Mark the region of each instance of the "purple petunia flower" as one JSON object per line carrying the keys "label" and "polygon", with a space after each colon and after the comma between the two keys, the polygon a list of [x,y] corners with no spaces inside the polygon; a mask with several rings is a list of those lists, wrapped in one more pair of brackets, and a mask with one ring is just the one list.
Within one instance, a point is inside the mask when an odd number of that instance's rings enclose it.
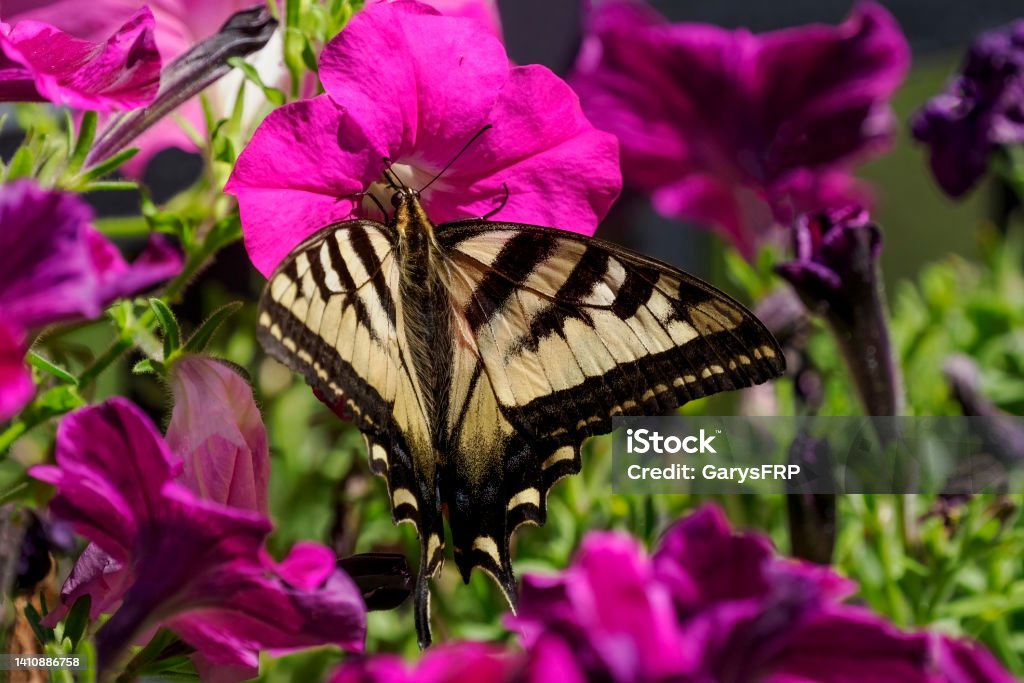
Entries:
{"label": "purple petunia flower", "polygon": [[525,576],[519,614],[510,621],[522,630],[528,652],[540,645],[562,640],[561,656],[572,659],[587,679],[632,682],[674,680],[689,683],[740,683],[756,680],[768,683],[886,681],[909,683],[1010,683],[1013,679],[984,648],[933,633],[904,633],[868,611],[842,603],[855,586],[827,568],[777,557],[763,536],[733,533],[720,509],[707,505],[669,529],[654,554],[648,557],[632,538],[611,532],[588,535],[571,567],[558,577]]}
{"label": "purple petunia flower", "polygon": [[319,74],[327,93],[311,100],[288,104],[270,113],[242,153],[225,190],[238,198],[247,250],[255,266],[266,275],[306,236],[334,221],[380,213],[360,192],[385,191],[382,174],[389,158],[394,172],[411,187],[422,188],[485,126],[492,126],[423,194],[423,204],[436,222],[486,215],[501,206],[507,186],[508,198],[496,219],[556,226],[590,235],[619,192],[621,182],[613,136],[595,130],[584,117],[569,86],[541,66],[511,67],[502,44],[476,21],[443,15],[416,1],[370,4],[321,52]]}
{"label": "purple petunia flower", "polygon": [[149,9],[144,6],[104,42],[93,42],[72,36],[47,23],[29,20],[16,22],[13,26],[0,22],[0,101],[49,101],[55,104],[100,111],[131,109],[148,105],[155,97],[159,86],[161,59],[154,40],[154,19]]}
{"label": "purple petunia flower", "polygon": [[109,303],[118,298],[135,294],[177,274],[182,266],[181,256],[161,236],[154,237],[146,250],[130,266],[111,243],[91,226],[92,214],[88,206],[76,195],[43,189],[27,179],[0,186],[0,421],[9,418],[31,398],[33,391],[30,373],[24,363],[30,330],[59,321],[98,317]]}
{"label": "purple petunia flower", "polygon": [[570,567],[556,576],[527,575],[523,581],[519,614],[508,621],[520,631],[525,651],[502,654],[492,646],[469,642],[449,644],[427,654],[414,669],[391,656],[360,659],[343,664],[330,683],[383,683],[413,681],[428,683],[474,683],[479,680],[523,683],[605,681],[611,683],[747,683],[754,681],[769,683],[1011,683],[1013,678],[984,647],[931,632],[906,633],[866,610],[843,602],[857,587],[828,568],[777,556],[765,536],[733,533],[720,508],[706,505],[669,529],[653,554],[648,555],[634,538],[620,533],[599,532],[588,534]]}
{"label": "purple petunia flower", "polygon": [[[94,596],[94,611],[115,610],[96,636],[100,669],[109,670],[116,665],[123,649],[164,624],[197,649],[196,662],[200,671],[217,672],[220,680],[240,680],[253,675],[261,649],[294,649],[332,642],[350,650],[361,650],[365,631],[365,608],[357,586],[337,567],[331,550],[313,543],[298,543],[281,563],[274,562],[263,548],[272,525],[263,512],[209,500],[185,485],[198,477],[205,481],[202,491],[218,490],[245,499],[267,453],[254,453],[248,462],[235,458],[234,446],[218,448],[207,439],[197,446],[218,463],[183,476],[186,465],[171,449],[146,416],[130,402],[115,397],[101,405],[84,408],[65,417],[57,432],[56,466],[35,466],[31,475],[57,486],[58,491],[50,510],[92,541],[61,595],[66,607],[74,597],[88,592]],[[239,403],[252,403],[251,391],[231,397]],[[249,434],[246,443],[259,442],[259,435]],[[230,379],[220,388],[231,392]]]}
{"label": "purple petunia flower", "polygon": [[776,272],[790,283],[810,310],[823,315],[831,326],[857,384],[865,408],[870,416],[899,415],[902,411],[902,381],[891,347],[882,281],[878,264],[882,243],[881,230],[871,221],[867,212],[857,207],[847,207],[820,214],[799,216],[793,231],[795,259],[776,266]]}
{"label": "purple petunia flower", "polygon": [[942,190],[956,199],[970,191],[986,172],[990,155],[1000,146],[1024,143],[1024,19],[1005,27],[980,35],[970,48],[960,72],[950,83],[945,92],[931,99],[912,118],[913,137],[929,146],[931,170]]}
{"label": "purple petunia flower", "polygon": [[599,5],[592,14],[571,83],[580,95],[584,110],[598,128],[615,133],[621,141],[625,183],[651,193],[655,208],[665,216],[687,219],[718,230],[749,258],[779,222],[786,223],[796,213],[865,200],[865,193],[849,172],[855,162],[883,151],[892,138],[893,120],[887,101],[902,81],[909,64],[909,47],[893,17],[878,4],[863,3],[839,26],[812,25],[758,35],[701,24],[670,24],[643,3],[617,0]]}

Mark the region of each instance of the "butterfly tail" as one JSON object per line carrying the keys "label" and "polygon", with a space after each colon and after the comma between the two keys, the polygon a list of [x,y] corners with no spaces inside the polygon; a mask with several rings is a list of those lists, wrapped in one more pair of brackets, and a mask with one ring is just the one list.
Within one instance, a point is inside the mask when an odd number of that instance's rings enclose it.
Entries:
{"label": "butterfly tail", "polygon": [[426,565],[426,554],[422,549],[420,567],[416,583],[414,596],[415,602],[415,623],[420,650],[425,649],[431,645],[430,604],[431,600],[430,587],[430,577]]}

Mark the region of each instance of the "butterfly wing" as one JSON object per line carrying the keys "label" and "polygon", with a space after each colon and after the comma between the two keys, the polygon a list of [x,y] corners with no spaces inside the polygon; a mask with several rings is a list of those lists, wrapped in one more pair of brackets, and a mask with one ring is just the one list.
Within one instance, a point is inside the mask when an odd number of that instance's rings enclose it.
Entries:
{"label": "butterfly wing", "polygon": [[663,414],[694,398],[764,382],[783,373],[784,359],[775,339],[747,309],[717,289],[672,267],[606,242],[548,228],[478,221],[441,225],[438,238],[449,259],[449,284],[459,337],[481,367],[477,385],[494,394],[487,406],[467,419],[466,431],[477,434],[489,424],[500,424],[503,438],[465,452],[488,486],[487,502],[451,519],[453,539],[465,575],[474,563],[511,582],[508,547],[510,535],[522,523],[544,524],[547,491],[556,480],[580,470],[579,448],[586,437],[609,432],[615,415]]}
{"label": "butterfly wing", "polygon": [[[386,477],[395,522],[410,521],[416,526],[422,545],[418,592],[426,594],[426,582],[441,567],[444,533],[436,459],[421,389],[414,379],[398,286],[399,270],[393,247],[395,236],[392,228],[372,221],[354,220],[333,225],[315,234],[294,250],[269,279],[260,303],[258,337],[269,353],[299,373],[330,402],[343,401],[364,436],[373,472]],[[420,604],[417,621],[426,621],[428,604]]]}

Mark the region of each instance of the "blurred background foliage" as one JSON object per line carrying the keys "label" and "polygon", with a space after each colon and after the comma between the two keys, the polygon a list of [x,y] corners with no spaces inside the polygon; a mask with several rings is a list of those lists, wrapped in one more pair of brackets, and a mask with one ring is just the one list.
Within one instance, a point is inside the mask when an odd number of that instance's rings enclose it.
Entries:
{"label": "blurred background foliage", "polygon": [[[1019,416],[1024,410],[1024,227],[1019,214],[1006,242],[996,235],[1002,190],[989,182],[961,203],[942,196],[926,169],[923,151],[911,143],[904,124],[892,153],[864,167],[862,176],[874,185],[880,205],[875,215],[885,232],[884,265],[895,338],[905,376],[910,415],[960,414],[941,369],[951,354],[966,353],[981,367],[981,392],[999,408]],[[979,496],[951,509],[932,496],[863,496],[844,496],[838,504],[836,565],[861,585],[857,599],[905,626],[926,624],[983,640],[1017,675],[1024,675],[1024,528],[1020,496]],[[263,353],[254,339],[255,305],[262,283],[237,240],[200,271],[174,309],[187,333],[224,304],[238,300],[245,304],[215,336],[210,352],[244,367],[252,378],[270,435],[272,452],[271,508],[277,527],[270,550],[279,556],[301,538],[327,542],[340,554],[395,550],[416,558],[418,547],[412,527],[392,525],[383,480],[370,475],[359,433],[324,407],[301,381]],[[619,528],[651,545],[668,525],[701,502],[689,496],[618,496],[610,493],[610,437],[599,437],[586,444],[583,473],[557,484],[550,494],[548,524],[542,528],[525,528],[515,536],[515,571],[550,571],[564,567],[586,531]],[[129,192],[99,192],[90,197],[103,216],[98,226],[129,251],[140,247],[150,226],[181,233],[209,217],[210,195],[239,150],[238,132],[229,117],[206,144],[206,165],[175,150],[160,155],[145,176],[156,204]],[[633,199],[601,234],[685,264],[744,299],[783,284],[764,268],[748,271],[723,257],[723,246],[705,233],[655,217],[644,203]],[[507,608],[496,587],[478,571],[466,588],[449,561],[434,590],[435,638],[508,639],[501,622]],[[901,121],[943,86],[975,29],[963,24],[955,41],[919,50],[912,73],[893,104]],[[317,48],[346,17],[348,3],[288,2],[296,30],[286,44],[287,63],[297,74],[308,70]],[[501,4],[512,58],[564,67],[574,50],[570,30],[545,54],[530,54],[559,23],[542,28],[526,21],[538,11],[530,2]],[[166,420],[169,391],[155,376],[132,376],[137,356],[121,358],[88,392],[90,402],[115,394],[128,395],[159,420]],[[825,383],[821,414],[855,414],[860,411],[832,338],[816,323],[808,347]],[[735,525],[766,530],[782,552],[790,551],[783,497],[718,497]],[[24,467],[47,458],[54,427],[48,424],[17,442],[10,459],[0,460],[0,490],[26,499],[41,496],[45,487],[23,481]],[[42,346],[53,359],[78,372],[111,342],[110,321],[88,323]],[[370,616],[368,650],[416,653],[411,604]],[[315,680],[341,653],[329,649],[266,661],[263,681]],[[21,137],[16,127],[58,131],[61,121],[41,106],[18,107],[0,146],[6,160]],[[780,24],[839,18],[847,3],[804,3],[797,17],[779,19]],[[689,403],[687,412],[724,415],[735,410],[736,395]],[[688,17],[693,3],[660,3],[673,19]],[[780,381],[781,410],[792,410],[792,389]],[[715,20],[706,4],[694,19]],[[918,14],[933,14],[930,5],[915,5]],[[992,17],[989,26],[1009,17]]]}

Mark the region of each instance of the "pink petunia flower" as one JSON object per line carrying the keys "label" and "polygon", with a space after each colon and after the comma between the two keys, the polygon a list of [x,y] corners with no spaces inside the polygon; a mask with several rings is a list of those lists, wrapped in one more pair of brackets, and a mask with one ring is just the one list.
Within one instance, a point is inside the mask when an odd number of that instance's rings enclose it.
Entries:
{"label": "pink petunia flower", "polygon": [[[205,494],[261,505],[251,498],[252,484],[265,474],[267,453],[262,423],[243,420],[235,425],[244,443],[257,445],[257,450],[239,458],[238,442],[211,436],[195,445],[206,460],[201,471],[196,471],[197,458],[183,462],[140,410],[124,399],[114,398],[101,405],[81,409],[64,418],[58,430],[56,466],[35,466],[30,474],[57,486],[58,493],[51,503],[51,512],[92,541],[63,589],[61,612],[48,618],[52,624],[80,594],[92,594],[94,617],[104,610],[114,613],[96,635],[100,669],[111,670],[125,647],[146,637],[160,625],[169,627],[196,649],[196,668],[219,681],[243,680],[256,674],[260,649],[288,650],[333,642],[351,651],[361,650],[365,631],[365,609],[360,592],[348,575],[336,568],[333,552],[315,543],[299,543],[281,563],[273,562],[263,547],[272,527],[264,512],[201,497]],[[222,374],[232,372],[207,359],[185,359],[188,374],[205,370],[212,400],[228,396],[248,413],[252,391]],[[209,418],[222,420],[233,408],[219,404]],[[179,414],[177,429],[201,427]],[[189,487],[202,479],[199,493]],[[203,430],[210,435],[217,430],[208,424]]]}
{"label": "pink petunia flower", "polygon": [[670,24],[643,3],[615,0],[594,9],[572,79],[586,112],[598,128],[617,134],[622,145],[622,164],[626,183],[651,194],[654,206],[660,213],[715,228],[749,258],[770,235],[777,222],[787,223],[796,213],[866,201],[865,192],[850,174],[855,162],[882,152],[892,139],[893,119],[887,102],[903,79],[909,64],[909,47],[893,17],[878,4],[863,3],[839,26],[812,25],[758,35],[701,24]]}
{"label": "pink petunia flower", "polygon": [[149,9],[143,6],[121,27],[95,41],[74,37],[47,23],[30,20],[17,21],[13,26],[0,22],[0,101],[49,101],[55,104],[100,111],[133,109],[147,105],[155,98],[159,86],[161,59],[154,40],[154,19]]}
{"label": "pink petunia flower", "polygon": [[[80,0],[4,0],[0,18],[8,22],[27,19],[48,22],[77,37],[95,41],[107,37],[125,17],[147,4],[151,9],[156,21],[155,32],[156,45],[166,64],[202,40],[214,34],[232,14],[258,3],[253,0],[92,0],[88,13],[79,10]],[[133,143],[141,150],[123,169],[131,175],[139,175],[156,152],[171,147],[193,152],[195,144],[171,116],[160,121]],[[494,0],[432,0],[428,2],[444,14],[468,17],[478,22],[500,39],[501,35],[500,18]],[[280,87],[287,83],[288,74],[283,62],[281,38],[277,34],[267,46],[249,58],[266,83]],[[205,91],[214,111],[226,116],[230,111],[243,79],[240,73],[230,73]],[[197,100],[182,105],[176,113],[200,131],[205,121]],[[243,119],[254,124],[263,100],[248,88]]]}
{"label": "pink petunia flower", "polygon": [[327,94],[279,108],[267,117],[241,155],[225,190],[238,198],[247,250],[255,266],[266,275],[304,238],[333,221],[380,213],[357,194],[382,188],[386,156],[394,172],[411,187],[422,188],[485,126],[492,126],[423,193],[423,204],[436,222],[484,215],[502,206],[495,219],[554,226],[590,235],[619,192],[621,183],[614,137],[594,129],[583,115],[570,88],[543,66],[512,67],[501,43],[475,21],[441,15],[422,3],[403,1],[369,5],[322,51],[319,73]]}
{"label": "pink petunia flower", "polygon": [[178,274],[182,266],[181,255],[160,236],[155,236],[145,251],[131,265],[126,262],[116,247],[91,226],[92,214],[88,206],[76,195],[43,189],[30,180],[19,180],[0,187],[0,359],[0,421],[9,418],[29,400],[33,392],[30,375],[24,362],[30,330],[55,322],[99,317],[107,305],[118,298],[133,295]]}

